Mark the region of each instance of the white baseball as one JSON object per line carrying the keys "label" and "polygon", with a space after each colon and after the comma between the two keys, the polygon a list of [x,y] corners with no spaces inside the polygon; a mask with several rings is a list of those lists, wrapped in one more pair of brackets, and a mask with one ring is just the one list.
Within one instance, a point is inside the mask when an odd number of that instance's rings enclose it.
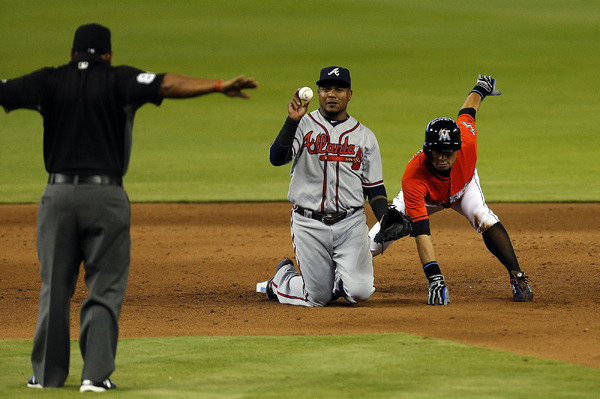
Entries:
{"label": "white baseball", "polygon": [[301,99],[307,101],[311,100],[313,97],[313,92],[311,88],[309,87],[302,87],[299,92],[298,94],[300,98]]}

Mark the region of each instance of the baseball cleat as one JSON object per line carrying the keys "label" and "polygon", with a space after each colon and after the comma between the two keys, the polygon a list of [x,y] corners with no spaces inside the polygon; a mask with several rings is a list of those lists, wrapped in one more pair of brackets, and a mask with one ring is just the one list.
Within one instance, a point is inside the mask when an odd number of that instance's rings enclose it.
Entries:
{"label": "baseball cleat", "polygon": [[510,281],[512,288],[514,301],[519,302],[523,302],[532,301],[534,295],[530,288],[528,283],[529,279],[528,278],[523,271],[511,271],[510,273],[511,277]]}
{"label": "baseball cleat", "polygon": [[273,291],[272,287],[272,283],[273,279],[271,279],[267,281],[266,289],[265,291],[267,298],[269,301],[273,301],[277,300],[277,294]]}
{"label": "baseball cleat", "polygon": [[[272,284],[273,278],[270,278],[266,283],[265,289],[264,291],[266,294],[267,298],[269,301],[273,301],[277,300],[277,295],[273,290]],[[293,266],[293,262],[290,258],[286,258],[283,260],[277,265],[275,275],[282,267],[289,266]],[[257,292],[259,287],[257,283]],[[261,284],[263,283],[258,283]]]}
{"label": "baseball cleat", "polygon": [[31,388],[35,388],[42,389],[43,387],[35,378],[35,376],[33,376],[28,380],[27,387]]}
{"label": "baseball cleat", "polygon": [[83,380],[80,388],[80,392],[103,392],[110,389],[115,389],[116,385],[108,378],[101,382],[95,382],[91,380],[87,379]]}
{"label": "baseball cleat", "polygon": [[340,277],[334,284],[331,301],[335,301],[341,297],[344,297],[345,292],[343,286],[343,282]]}
{"label": "baseball cleat", "polygon": [[266,288],[268,284],[268,281],[263,281],[265,282],[260,282],[256,284],[256,292],[262,293],[266,293]]}
{"label": "baseball cleat", "polygon": [[267,294],[267,298],[270,302],[277,299],[276,295],[272,290],[271,285],[272,279],[266,281],[257,283],[256,288],[256,292],[263,293]]}

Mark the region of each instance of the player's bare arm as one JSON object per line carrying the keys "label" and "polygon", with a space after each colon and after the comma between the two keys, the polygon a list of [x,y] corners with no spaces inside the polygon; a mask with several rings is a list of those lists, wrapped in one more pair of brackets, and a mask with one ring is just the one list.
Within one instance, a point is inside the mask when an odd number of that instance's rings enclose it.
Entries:
{"label": "player's bare arm", "polygon": [[416,247],[417,245],[417,251],[421,262],[423,266],[431,262],[436,261],[435,255],[434,248],[430,234],[423,234],[415,237]]}
{"label": "player's bare arm", "polygon": [[461,108],[462,109],[468,108],[472,108],[476,111],[478,111],[482,102],[482,98],[479,94],[475,92],[471,92],[467,97]]}
{"label": "player's bare arm", "polygon": [[220,80],[191,77],[179,74],[167,73],[164,77],[159,92],[162,97],[171,98],[186,98],[199,96],[211,93],[220,92],[230,97],[250,98],[250,95],[242,90],[253,89],[258,87],[258,82],[253,78],[246,78],[242,75],[226,81]]}

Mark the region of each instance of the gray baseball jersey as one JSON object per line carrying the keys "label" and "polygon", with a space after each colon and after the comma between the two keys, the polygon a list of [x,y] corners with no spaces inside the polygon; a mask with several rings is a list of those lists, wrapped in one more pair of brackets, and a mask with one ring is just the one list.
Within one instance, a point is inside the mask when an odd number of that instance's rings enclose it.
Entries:
{"label": "gray baseball jersey", "polygon": [[297,206],[323,213],[333,213],[363,206],[365,202],[364,190],[383,184],[381,156],[377,140],[372,131],[352,117],[334,127],[323,117],[319,111],[315,110],[302,118],[296,131],[293,147],[294,162],[291,169],[291,180],[287,199]]}

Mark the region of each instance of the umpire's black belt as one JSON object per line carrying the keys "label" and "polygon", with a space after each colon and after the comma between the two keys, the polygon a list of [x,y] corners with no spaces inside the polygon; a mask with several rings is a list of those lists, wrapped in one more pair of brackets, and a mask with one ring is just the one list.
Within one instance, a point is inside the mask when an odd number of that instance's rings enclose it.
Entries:
{"label": "umpire's black belt", "polygon": [[327,225],[331,225],[336,223],[355,213],[357,211],[362,209],[362,207],[358,207],[352,208],[348,210],[334,213],[321,213],[314,211],[295,205],[294,206],[293,211],[301,215],[321,222]]}
{"label": "umpire's black belt", "polygon": [[98,175],[75,175],[59,173],[50,173],[48,180],[48,184],[72,184],[77,185],[82,184],[105,185],[109,185],[122,186],[122,176]]}

